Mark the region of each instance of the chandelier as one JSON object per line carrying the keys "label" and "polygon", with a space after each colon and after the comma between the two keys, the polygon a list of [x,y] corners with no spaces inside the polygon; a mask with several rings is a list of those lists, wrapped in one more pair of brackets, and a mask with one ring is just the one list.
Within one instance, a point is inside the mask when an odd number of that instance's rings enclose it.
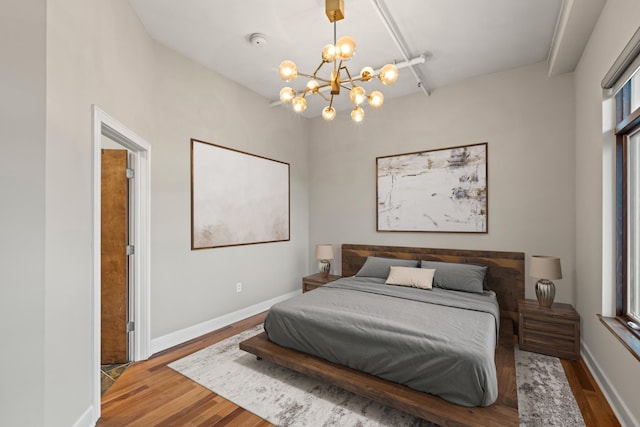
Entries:
{"label": "chandelier", "polygon": [[[377,73],[372,67],[366,66],[361,70],[359,76],[353,77],[348,68],[343,63],[348,60],[355,54],[356,44],[352,37],[344,36],[336,40],[336,21],[344,19],[344,7],[343,0],[326,0],[326,15],[334,27],[334,43],[324,46],[322,53],[322,61],[312,75],[299,72],[294,62],[285,59],[279,66],[280,77],[286,82],[290,82],[300,75],[309,79],[304,89],[297,91],[290,87],[284,87],[280,92],[280,100],[284,103],[291,103],[294,111],[301,114],[307,107],[306,95],[311,94],[317,94],[329,103],[322,111],[323,120],[332,121],[336,115],[336,111],[333,105],[334,97],[340,94],[341,89],[349,90],[349,97],[354,106],[350,116],[354,122],[361,122],[364,118],[365,113],[361,105],[366,101],[375,109],[383,105],[384,97],[380,91],[372,91],[368,95],[363,87],[356,84],[358,82],[366,82],[378,77],[383,85],[393,84],[398,79],[398,68],[393,64],[384,65]],[[318,75],[325,64],[332,64],[332,69],[328,78],[322,77]],[[321,92],[327,89],[330,89],[330,97]]]}

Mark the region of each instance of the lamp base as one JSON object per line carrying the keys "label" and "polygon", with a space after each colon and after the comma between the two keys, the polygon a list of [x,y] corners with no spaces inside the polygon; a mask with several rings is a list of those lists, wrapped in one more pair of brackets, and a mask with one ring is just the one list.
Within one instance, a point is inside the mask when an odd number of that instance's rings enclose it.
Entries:
{"label": "lamp base", "polygon": [[555,296],[555,286],[553,282],[549,280],[545,279],[540,279],[536,284],[535,289],[538,302],[540,306],[545,307],[551,307]]}
{"label": "lamp base", "polygon": [[320,271],[322,275],[323,278],[327,278],[329,276],[331,265],[329,260],[320,260]]}

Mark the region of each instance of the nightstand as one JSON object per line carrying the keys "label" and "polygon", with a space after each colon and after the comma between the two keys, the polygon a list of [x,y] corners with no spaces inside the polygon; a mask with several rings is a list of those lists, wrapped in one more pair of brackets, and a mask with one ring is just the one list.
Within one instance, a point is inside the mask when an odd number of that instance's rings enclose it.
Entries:
{"label": "nightstand", "polygon": [[571,304],[555,303],[550,307],[541,307],[536,300],[518,300],[519,316],[519,346],[522,350],[540,353],[567,359],[580,359],[580,317]]}
{"label": "nightstand", "polygon": [[330,275],[327,277],[322,277],[322,273],[318,273],[311,275],[302,278],[302,288],[303,292],[310,291],[326,284],[341,278],[341,276],[335,275]]}

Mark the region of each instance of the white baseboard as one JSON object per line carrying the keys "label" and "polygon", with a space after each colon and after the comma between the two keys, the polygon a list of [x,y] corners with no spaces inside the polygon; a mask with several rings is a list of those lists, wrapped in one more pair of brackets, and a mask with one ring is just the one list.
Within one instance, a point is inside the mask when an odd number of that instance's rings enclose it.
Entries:
{"label": "white baseboard", "polygon": [[267,310],[273,305],[277,303],[288,299],[301,293],[301,291],[294,291],[242,309],[201,323],[151,340],[151,354],[154,354],[221,328]]}
{"label": "white baseboard", "polygon": [[95,419],[94,411],[94,407],[91,406],[85,410],[85,411],[78,419],[73,425],[73,427],[94,427],[97,422],[97,419]]}
{"label": "white baseboard", "polygon": [[625,403],[620,397],[616,389],[612,387],[608,377],[606,376],[588,348],[583,341],[582,346],[582,357],[595,379],[619,421],[623,427],[632,427],[640,425]]}

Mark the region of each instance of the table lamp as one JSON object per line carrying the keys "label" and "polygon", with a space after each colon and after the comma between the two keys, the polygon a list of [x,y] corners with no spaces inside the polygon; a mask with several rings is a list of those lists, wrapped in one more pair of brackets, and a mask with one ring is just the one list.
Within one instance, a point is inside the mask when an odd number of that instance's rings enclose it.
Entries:
{"label": "table lamp", "polygon": [[329,260],[333,259],[333,249],[332,245],[320,244],[322,245],[316,245],[316,257],[320,262],[320,272],[322,273],[322,277],[327,278],[330,271],[331,265]]}
{"label": "table lamp", "polygon": [[561,269],[560,258],[551,256],[545,256],[536,255],[531,256],[530,263],[529,275],[539,279],[535,286],[536,295],[540,306],[545,307],[551,307],[555,296],[555,286],[551,279],[562,279],[562,274]]}

